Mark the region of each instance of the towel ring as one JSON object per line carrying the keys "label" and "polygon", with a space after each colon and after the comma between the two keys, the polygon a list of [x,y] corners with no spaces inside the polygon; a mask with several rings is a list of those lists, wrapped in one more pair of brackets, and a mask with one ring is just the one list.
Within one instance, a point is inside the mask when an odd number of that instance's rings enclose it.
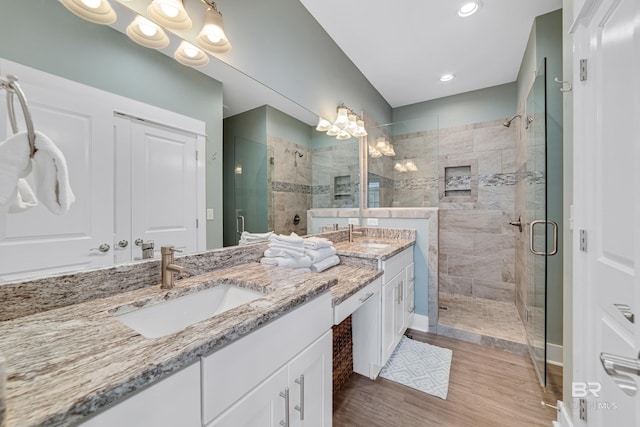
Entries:
{"label": "towel ring", "polygon": [[7,102],[8,113],[12,129],[14,134],[18,132],[17,122],[15,116],[15,112],[13,100],[13,95],[16,94],[22,109],[27,129],[27,135],[30,148],[30,158],[33,158],[36,151],[35,142],[35,134],[32,117],[28,108],[27,101],[23,91],[18,83],[18,78],[13,75],[7,75],[7,81],[3,80],[0,80],[0,88],[6,89],[8,93],[6,98]]}

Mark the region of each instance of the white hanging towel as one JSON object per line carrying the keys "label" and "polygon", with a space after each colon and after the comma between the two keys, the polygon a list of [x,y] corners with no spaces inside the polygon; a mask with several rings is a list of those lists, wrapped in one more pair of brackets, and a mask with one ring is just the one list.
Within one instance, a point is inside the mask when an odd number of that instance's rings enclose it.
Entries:
{"label": "white hanging towel", "polygon": [[15,134],[0,143],[0,207],[5,207],[14,203],[17,196],[18,180],[25,177],[31,172],[30,149],[26,130]]}
{"label": "white hanging towel", "polygon": [[8,212],[14,214],[23,212],[38,205],[38,202],[31,188],[26,180],[22,178],[19,178],[17,184],[17,191],[13,203],[10,204]]}
{"label": "white hanging towel", "polygon": [[38,199],[53,213],[59,215],[66,214],[75,200],[75,197],[69,183],[68,171],[66,161],[63,154],[55,144],[47,136],[40,132],[36,131],[35,145],[37,150],[33,158],[33,166],[35,178],[35,186]]}

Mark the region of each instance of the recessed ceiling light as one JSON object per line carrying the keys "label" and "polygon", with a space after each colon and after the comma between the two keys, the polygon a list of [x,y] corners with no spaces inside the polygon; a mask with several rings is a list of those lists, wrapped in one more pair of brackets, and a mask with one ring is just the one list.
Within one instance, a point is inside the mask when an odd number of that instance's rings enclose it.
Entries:
{"label": "recessed ceiling light", "polygon": [[458,14],[461,17],[468,17],[472,15],[478,11],[482,3],[478,1],[475,1],[466,3],[459,9]]}
{"label": "recessed ceiling light", "polygon": [[454,74],[448,73],[446,74],[445,74],[440,77],[440,81],[443,82],[447,82],[452,80],[455,76]]}

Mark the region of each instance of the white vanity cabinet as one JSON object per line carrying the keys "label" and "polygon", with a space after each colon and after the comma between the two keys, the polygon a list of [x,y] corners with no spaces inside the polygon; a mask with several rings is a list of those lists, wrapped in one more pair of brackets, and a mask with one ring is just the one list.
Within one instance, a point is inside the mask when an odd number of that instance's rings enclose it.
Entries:
{"label": "white vanity cabinet", "polygon": [[183,427],[288,426],[332,426],[332,330],[333,316],[330,292],[326,292],[282,316],[149,387],[84,421],[82,427],[110,427],[115,426],[138,427]]}
{"label": "white vanity cabinet", "polygon": [[413,318],[414,300],[413,246],[380,263],[380,268],[384,271],[379,296],[371,300],[353,313],[353,342],[354,372],[375,379],[393,352]]}
{"label": "white vanity cabinet", "polygon": [[203,422],[207,427],[218,426],[266,426],[270,425],[305,426],[330,426],[332,414],[332,340],[331,329],[332,321],[331,294],[327,292],[284,316],[208,356],[202,358],[202,400]]}

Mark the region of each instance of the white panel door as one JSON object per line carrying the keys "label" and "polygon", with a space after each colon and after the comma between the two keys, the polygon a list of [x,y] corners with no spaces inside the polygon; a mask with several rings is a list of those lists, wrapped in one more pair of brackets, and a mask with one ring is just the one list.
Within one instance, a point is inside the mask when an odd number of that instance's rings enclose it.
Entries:
{"label": "white panel door", "polygon": [[399,274],[382,286],[382,307],[381,326],[382,336],[381,341],[382,345],[381,350],[381,366],[383,366],[391,355],[397,343],[396,325],[397,323],[396,317],[399,293],[398,288],[401,278],[405,274]]}
{"label": "white panel door", "polygon": [[[102,252],[97,249],[102,244],[111,244],[113,217],[112,209],[113,187],[111,114],[105,110],[100,98],[87,93],[87,87],[52,75],[25,67],[3,63],[3,72],[17,75],[28,100],[35,128],[49,137],[64,154],[69,169],[70,183],[76,199],[69,212],[62,216],[53,214],[42,205],[20,214],[0,213],[0,282],[9,281],[55,273],[111,265],[113,261],[112,249]],[[6,91],[0,91],[0,115],[2,122],[0,138],[6,138],[10,133],[5,102]],[[16,99],[17,115],[20,129],[25,129],[23,118]]]}
{"label": "white panel door", "polygon": [[328,331],[314,343],[293,359],[289,365],[290,413],[290,426],[315,426],[324,427],[332,425],[332,331]]}
{"label": "white panel door", "polygon": [[[597,0],[584,3],[591,9],[581,10],[575,38],[575,69],[579,71],[578,59],[588,59],[586,81],[575,75],[575,201],[576,249],[574,253],[574,309],[576,314],[574,329],[574,379],[573,391],[576,425],[605,426],[640,426],[640,317],[640,206],[640,139],[637,122],[640,117],[640,3],[636,0]],[[586,403],[586,422],[580,419],[577,402],[582,397]],[[586,230],[586,249],[579,250],[578,230]]]}
{"label": "white panel door", "polygon": [[285,422],[287,414],[286,410],[290,407],[291,392],[288,386],[288,378],[287,367],[285,366],[271,376],[245,396],[237,403],[209,424],[206,427],[277,427],[281,425],[287,425]]}
{"label": "white panel door", "polygon": [[[161,245],[172,245],[187,252],[195,252],[197,248],[197,198],[196,135],[180,131],[167,127],[137,120],[131,120],[131,240],[140,239],[146,241],[153,240],[158,257]],[[133,249],[135,260],[142,253],[138,250]]]}

